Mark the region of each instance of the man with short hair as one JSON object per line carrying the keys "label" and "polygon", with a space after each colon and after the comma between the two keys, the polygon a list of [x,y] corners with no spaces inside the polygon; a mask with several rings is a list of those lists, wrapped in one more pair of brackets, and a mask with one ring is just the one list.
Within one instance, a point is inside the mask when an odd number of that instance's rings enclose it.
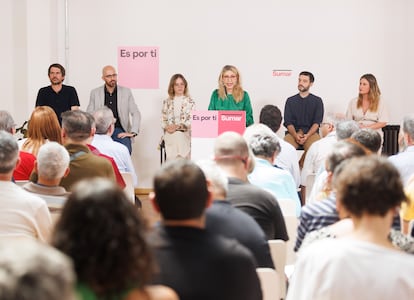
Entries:
{"label": "man with short hair", "polygon": [[389,157],[390,162],[397,168],[400,173],[404,185],[406,186],[409,180],[414,174],[414,114],[411,114],[404,117],[402,129],[404,142],[407,147],[404,151]]}
{"label": "man with short hair", "polygon": [[69,174],[69,154],[65,147],[56,142],[48,142],[41,146],[38,152],[37,159],[35,163],[34,170],[38,176],[37,182],[29,182],[23,186],[23,189],[37,195],[46,201],[49,207],[61,208],[69,194],[64,187],[59,186],[61,179]]}
{"label": "man with short hair", "polygon": [[364,146],[370,151],[374,154],[378,155],[382,145],[382,138],[379,132],[378,131],[371,128],[361,128],[361,129],[355,132],[351,135],[351,138],[362,144]]}
{"label": "man with short hair", "polygon": [[94,112],[95,125],[96,131],[91,144],[95,147],[102,153],[111,157],[114,159],[120,172],[127,172],[131,173],[135,187],[138,183],[138,180],[132,161],[130,154],[127,148],[122,144],[114,141],[111,137],[115,129],[115,125],[116,121],[114,118],[113,113],[108,107],[102,107]]}
{"label": "man with short hair", "polygon": [[125,145],[131,154],[132,150],[131,139],[139,134],[141,115],[130,89],[128,88],[117,85],[117,74],[114,67],[108,65],[103,68],[102,73],[102,78],[105,82],[104,86],[99,87],[91,91],[90,96],[90,101],[86,110],[91,113],[100,108],[106,106],[111,109],[116,120],[115,129],[112,135],[113,139]]}
{"label": "man with short hair", "polygon": [[249,183],[248,179],[248,175],[254,160],[253,155],[250,155],[249,149],[247,143],[240,134],[233,132],[224,132],[215,140],[214,150],[215,160],[220,168],[225,172],[229,180],[229,190],[227,196],[227,200],[235,207],[243,211],[253,217],[265,233],[267,239],[281,239],[287,242],[288,238],[285,222],[280,208],[274,196],[269,192]]}
{"label": "man with short hair", "polygon": [[284,125],[286,127],[288,132],[285,137],[285,140],[291,144],[297,149],[302,145],[304,152],[299,162],[300,167],[302,168],[306,154],[312,143],[320,139],[318,132],[319,126],[323,119],[324,111],[323,103],[321,98],[310,93],[309,90],[314,82],[314,76],[311,72],[303,71],[299,74],[298,87],[299,93],[288,98],[285,105],[284,116],[285,120]]}
{"label": "man with short hair", "polygon": [[93,116],[86,112],[78,110],[64,112],[62,115],[62,132],[63,142],[70,155],[70,173],[62,179],[60,185],[69,191],[70,191],[74,183],[86,178],[99,177],[104,177],[116,181],[114,172],[111,163],[106,159],[93,154],[92,154],[87,145],[89,140],[94,135],[94,130],[93,126],[94,120]]}
{"label": "man with short hair", "polygon": [[[291,144],[282,139],[278,138],[281,147],[281,151],[277,156],[274,162],[276,166],[289,171],[292,175],[298,188],[300,184],[300,171],[297,157],[298,157],[296,150]],[[279,130],[282,122],[282,115],[280,110],[277,106],[271,105],[265,105],[260,112],[260,120],[259,122],[267,126],[275,133]]]}
{"label": "man with short hair", "polygon": [[[19,151],[19,163],[14,170],[13,175],[13,180],[28,180],[33,170],[36,158],[33,154],[23,151]],[[0,130],[3,130],[13,135],[16,134],[15,123],[10,113],[4,110],[0,110]]]}
{"label": "man with short hair", "polygon": [[51,217],[47,206],[44,200],[24,190],[11,181],[14,168],[19,164],[19,151],[17,142],[11,134],[0,129],[0,238],[26,238],[37,239],[44,242],[48,240],[51,231],[52,225]]}
{"label": "man with short hair", "polygon": [[63,82],[65,78],[65,68],[61,64],[56,63],[49,65],[48,72],[48,76],[52,85],[41,88],[38,92],[35,106],[48,106],[52,108],[55,112],[58,118],[60,124],[62,123],[61,114],[66,111],[79,109],[80,105],[77,93],[75,88],[71,86],[64,85]]}
{"label": "man with short hair", "polygon": [[210,188],[213,195],[213,203],[206,211],[206,230],[213,233],[222,235],[226,237],[235,239],[252,252],[256,260],[256,267],[274,268],[274,264],[272,260],[268,243],[263,231],[253,218],[242,211],[232,206],[230,202],[226,200],[228,188],[228,179],[214,161],[209,160],[196,162],[203,171],[210,185]]}
{"label": "man with short hair", "polygon": [[209,190],[206,179],[201,169],[191,161],[182,159],[168,162],[154,175],[154,192],[150,196],[155,209],[161,213],[162,218],[161,225],[155,229],[149,240],[154,250],[155,257],[159,267],[154,283],[168,286],[175,290],[181,300],[206,299],[224,300],[233,299],[262,299],[261,287],[256,271],[254,259],[250,252],[235,240],[205,231],[205,210],[212,202],[212,194]]}

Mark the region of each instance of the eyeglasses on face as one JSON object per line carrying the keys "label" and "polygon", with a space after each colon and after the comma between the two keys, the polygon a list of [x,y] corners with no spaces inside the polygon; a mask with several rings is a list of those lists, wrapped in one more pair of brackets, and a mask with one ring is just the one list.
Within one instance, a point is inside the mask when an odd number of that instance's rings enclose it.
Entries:
{"label": "eyeglasses on face", "polygon": [[104,77],[109,79],[110,78],[116,78],[117,76],[116,72],[115,74],[109,74],[104,76]]}
{"label": "eyeglasses on face", "polygon": [[231,79],[232,80],[236,79],[238,77],[235,75],[226,75],[222,77],[224,78],[223,79],[227,80]]}

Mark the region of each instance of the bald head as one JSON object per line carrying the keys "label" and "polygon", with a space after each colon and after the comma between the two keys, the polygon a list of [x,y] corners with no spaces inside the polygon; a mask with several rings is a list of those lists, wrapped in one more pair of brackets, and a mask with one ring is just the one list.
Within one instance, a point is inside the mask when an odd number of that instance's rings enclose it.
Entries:
{"label": "bald head", "polygon": [[105,82],[105,86],[106,85],[108,89],[114,89],[117,83],[117,75],[116,70],[113,66],[107,65],[102,70],[102,78]]}
{"label": "bald head", "polygon": [[214,147],[214,152],[216,161],[220,162],[225,160],[227,161],[245,159],[246,161],[249,156],[248,146],[246,142],[243,137],[239,134],[234,132],[226,132],[217,137]]}

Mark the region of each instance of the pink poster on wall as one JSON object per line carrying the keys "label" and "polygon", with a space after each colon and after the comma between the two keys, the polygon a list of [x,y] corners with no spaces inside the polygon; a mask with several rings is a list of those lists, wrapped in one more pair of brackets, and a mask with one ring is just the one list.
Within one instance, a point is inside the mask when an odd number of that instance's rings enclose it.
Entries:
{"label": "pink poster on wall", "polygon": [[118,49],[118,81],[119,85],[135,89],[159,89],[159,47],[129,46],[120,46]]}

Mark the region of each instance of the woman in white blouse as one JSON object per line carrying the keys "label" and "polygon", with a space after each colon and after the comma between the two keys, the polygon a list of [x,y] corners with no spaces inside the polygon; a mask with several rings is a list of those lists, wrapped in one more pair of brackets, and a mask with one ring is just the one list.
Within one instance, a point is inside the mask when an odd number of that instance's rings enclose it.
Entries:
{"label": "woman in white blouse", "polygon": [[164,135],[163,138],[165,143],[166,157],[167,160],[172,160],[178,158],[190,158],[191,144],[191,136],[190,132],[191,126],[191,112],[195,107],[194,101],[189,97],[188,90],[188,85],[186,80],[182,74],[175,74],[171,77],[168,89],[169,97],[163,102],[162,115],[162,120],[161,125],[164,131]]}
{"label": "woman in white blouse", "polygon": [[374,75],[370,74],[365,74],[360,78],[359,93],[358,97],[350,101],[346,114],[347,119],[351,119],[357,121],[359,124],[360,128],[370,128],[379,131],[382,137],[382,128],[387,125],[388,119],[388,112],[384,103],[384,101],[381,97],[381,93]]}

